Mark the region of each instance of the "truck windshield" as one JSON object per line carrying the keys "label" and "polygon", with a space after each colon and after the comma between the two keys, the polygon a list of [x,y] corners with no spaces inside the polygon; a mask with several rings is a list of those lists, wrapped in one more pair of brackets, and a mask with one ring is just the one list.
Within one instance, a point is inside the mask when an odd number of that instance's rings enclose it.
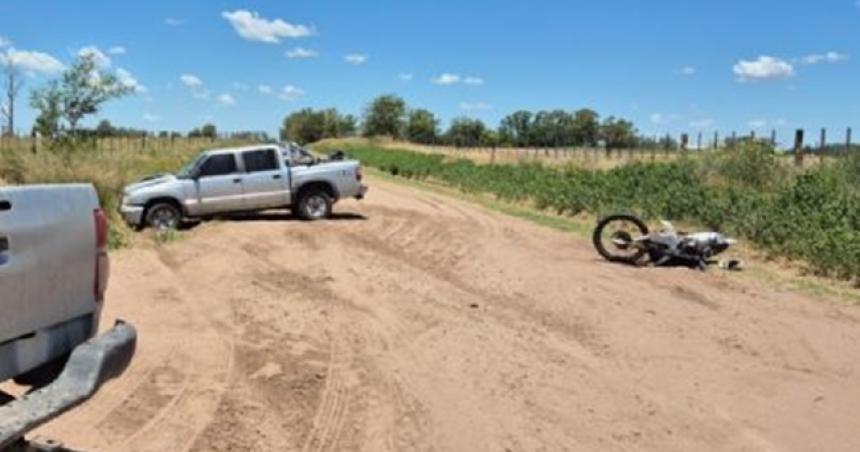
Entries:
{"label": "truck windshield", "polygon": [[199,154],[195,159],[190,162],[185,166],[177,173],[177,177],[182,178],[188,178],[191,176],[191,172],[196,168],[205,156],[205,154]]}

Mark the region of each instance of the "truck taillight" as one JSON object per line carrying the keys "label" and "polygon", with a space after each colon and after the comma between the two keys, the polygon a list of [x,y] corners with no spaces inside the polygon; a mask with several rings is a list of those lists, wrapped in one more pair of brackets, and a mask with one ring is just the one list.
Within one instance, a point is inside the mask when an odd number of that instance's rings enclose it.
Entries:
{"label": "truck taillight", "polygon": [[96,301],[99,302],[103,300],[108,278],[109,264],[107,253],[109,224],[106,216],[100,208],[93,211],[95,230],[95,243],[96,247],[95,251],[94,284],[94,296]]}
{"label": "truck taillight", "polygon": [[363,175],[361,167],[357,167],[356,172],[356,180],[360,182],[363,178]]}

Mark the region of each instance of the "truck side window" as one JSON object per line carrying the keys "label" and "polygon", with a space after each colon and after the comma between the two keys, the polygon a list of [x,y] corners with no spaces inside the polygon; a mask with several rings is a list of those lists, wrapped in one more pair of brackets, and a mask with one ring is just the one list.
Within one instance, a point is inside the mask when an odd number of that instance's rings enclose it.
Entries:
{"label": "truck side window", "polygon": [[250,173],[254,172],[271,171],[279,169],[276,152],[270,149],[243,152],[242,156],[246,172]]}
{"label": "truck side window", "polygon": [[233,153],[229,153],[225,154],[218,154],[212,155],[205,161],[201,167],[200,172],[200,177],[224,175],[235,173],[237,169],[235,158]]}

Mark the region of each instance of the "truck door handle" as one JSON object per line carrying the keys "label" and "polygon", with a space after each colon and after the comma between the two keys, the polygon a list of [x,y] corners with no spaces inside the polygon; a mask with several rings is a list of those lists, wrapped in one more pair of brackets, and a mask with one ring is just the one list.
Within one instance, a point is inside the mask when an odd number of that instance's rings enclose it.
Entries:
{"label": "truck door handle", "polygon": [[271,177],[274,179],[281,179],[282,176],[280,174],[276,174]]}
{"label": "truck door handle", "polygon": [[234,178],[233,181],[233,183],[241,183],[242,181],[242,179],[240,178]]}
{"label": "truck door handle", "polygon": [[8,251],[9,251],[9,242],[7,237],[3,236],[1,237],[0,238],[0,253],[4,253]]}

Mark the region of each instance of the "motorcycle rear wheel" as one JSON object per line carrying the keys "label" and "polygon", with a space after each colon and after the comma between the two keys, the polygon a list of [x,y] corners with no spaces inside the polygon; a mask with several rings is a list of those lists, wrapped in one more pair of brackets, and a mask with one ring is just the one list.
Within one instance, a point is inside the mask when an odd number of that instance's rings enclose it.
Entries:
{"label": "motorcycle rear wheel", "polygon": [[637,264],[646,253],[646,249],[637,246],[632,242],[635,237],[649,234],[648,228],[643,221],[634,215],[626,214],[615,214],[603,218],[599,221],[593,232],[593,244],[600,255],[608,261],[630,264]]}

